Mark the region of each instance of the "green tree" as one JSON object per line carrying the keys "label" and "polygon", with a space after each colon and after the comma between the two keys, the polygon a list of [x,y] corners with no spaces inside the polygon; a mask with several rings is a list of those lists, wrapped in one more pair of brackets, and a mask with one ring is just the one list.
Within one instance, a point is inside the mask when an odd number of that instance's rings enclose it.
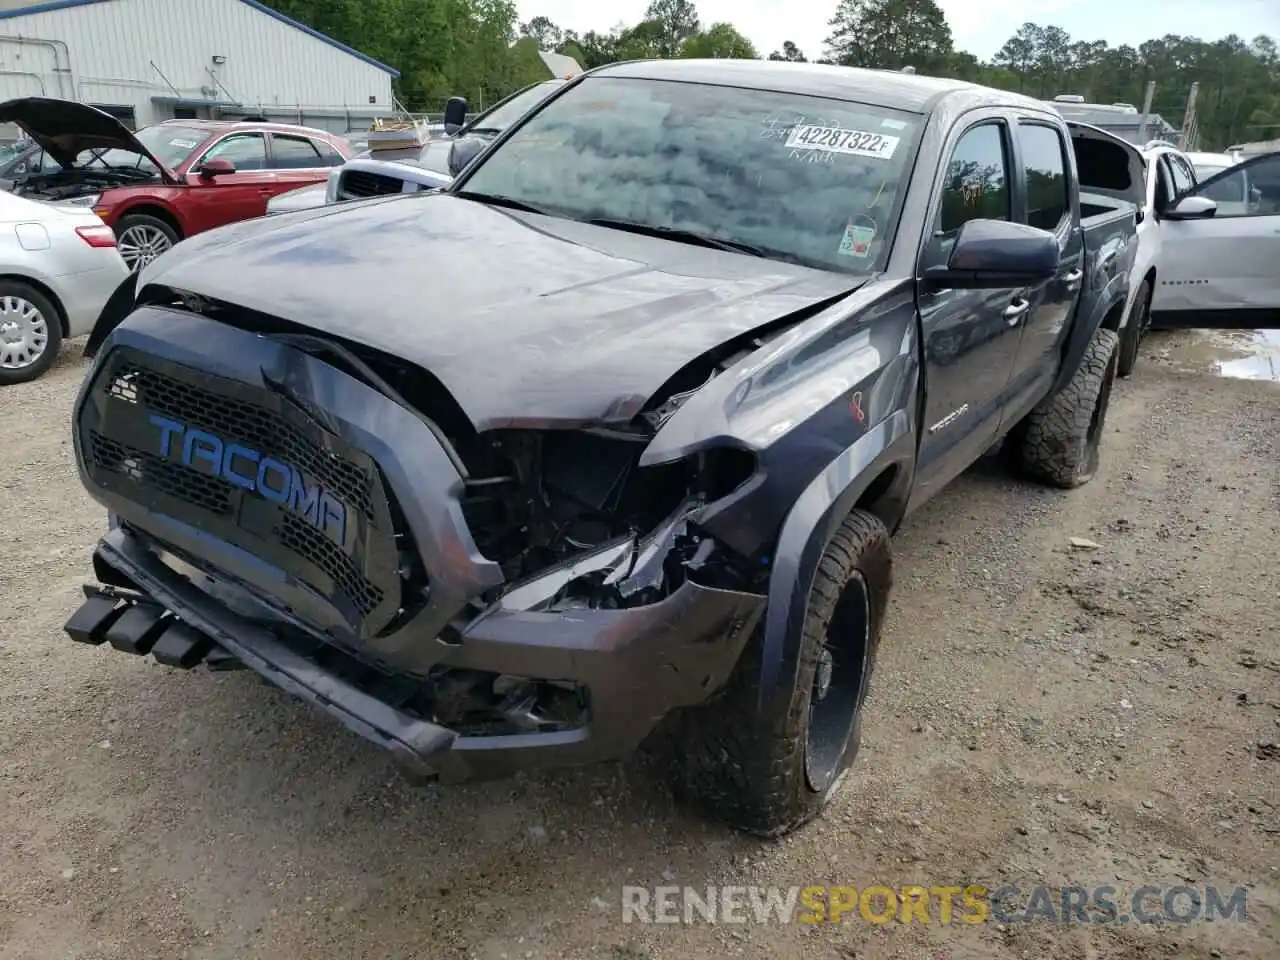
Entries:
{"label": "green tree", "polygon": [[540,50],[555,51],[565,42],[564,32],[555,23],[545,16],[535,16],[529,22],[519,25],[519,32],[522,37],[532,38],[537,43]]}
{"label": "green tree", "polygon": [[691,0],[651,0],[646,12],[645,21],[660,24],[660,29],[656,47],[658,56],[668,58],[677,56],[683,46],[684,42],[699,31],[700,25],[696,8]]}
{"label": "green tree", "polygon": [[911,65],[924,74],[946,68],[952,53],[953,39],[944,13],[934,0],[841,0],[829,24],[833,31],[827,40],[828,53],[839,65],[896,69]]}
{"label": "green tree", "polygon": [[681,56],[687,58],[723,58],[756,59],[758,54],[752,43],[729,23],[715,23],[706,30],[694,34],[686,39],[681,50]]}
{"label": "green tree", "polygon": [[780,51],[776,50],[770,53],[768,60],[795,62],[807,62],[803,53],[794,42],[790,40],[785,40]]}

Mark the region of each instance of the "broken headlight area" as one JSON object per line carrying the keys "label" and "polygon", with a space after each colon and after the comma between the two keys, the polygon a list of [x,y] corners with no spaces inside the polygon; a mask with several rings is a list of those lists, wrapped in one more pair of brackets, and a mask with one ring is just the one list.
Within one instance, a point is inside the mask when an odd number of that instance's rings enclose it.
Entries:
{"label": "broken headlight area", "polygon": [[677,462],[641,468],[638,463],[650,436],[642,432],[588,430],[504,430],[480,435],[460,453],[469,468],[461,507],[479,551],[501,566],[509,587],[501,598],[502,606],[517,609],[623,608],[661,601],[690,577],[705,585],[744,590],[757,589],[760,567],[734,556],[698,529],[697,518],[703,507],[732,493],[753,475],[757,464],[752,453],[733,447],[715,447]]}

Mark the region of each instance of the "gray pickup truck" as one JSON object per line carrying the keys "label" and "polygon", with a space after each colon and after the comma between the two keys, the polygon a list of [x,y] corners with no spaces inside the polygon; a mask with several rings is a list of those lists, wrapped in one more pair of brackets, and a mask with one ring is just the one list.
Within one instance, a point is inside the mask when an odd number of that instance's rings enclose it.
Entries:
{"label": "gray pickup truck", "polygon": [[[1087,482],[1097,470],[1132,256],[1143,160],[1121,140],[1065,121],[1038,100],[950,80],[789,62],[669,60],[611,65],[573,78],[507,130],[444,191],[376,198],[235,225],[184,241],[118,291],[86,348],[95,358],[74,408],[74,446],[84,487],[107,508],[110,529],[94,550],[95,583],[67,625],[69,636],[181,667],[249,668],[387,749],[411,776],[456,780],[620,758],[649,738],[670,748],[680,791],[742,830],[777,836],[817,815],[852,764],[892,582],[890,536],[909,514],[1000,441],[1017,471],[1063,489]],[[1080,202],[1082,179],[1100,200]]]}

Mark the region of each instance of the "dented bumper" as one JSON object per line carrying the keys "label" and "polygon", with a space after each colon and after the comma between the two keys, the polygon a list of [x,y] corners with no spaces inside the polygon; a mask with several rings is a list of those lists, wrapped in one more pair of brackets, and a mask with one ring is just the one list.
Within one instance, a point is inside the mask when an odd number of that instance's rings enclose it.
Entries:
{"label": "dented bumper", "polygon": [[244,617],[171,566],[139,535],[118,527],[100,542],[94,554],[95,571],[106,588],[88,588],[86,601],[65,626],[73,640],[153,657],[168,665],[187,669],[205,663],[214,670],[245,666],[284,690],[316,706],[358,734],[392,752],[401,768],[410,776],[455,781],[506,776],[518,770],[573,765],[618,758],[632,752],[669,711],[701,702],[725,683],[763,609],[763,597],[707,587],[688,581],[662,602],[623,610],[577,610],[562,614],[495,608],[475,619],[450,644],[439,640],[437,666],[576,683],[587,693],[586,722],[574,729],[518,734],[470,735],[431,721],[413,710],[415,677],[386,673],[302,632]]}

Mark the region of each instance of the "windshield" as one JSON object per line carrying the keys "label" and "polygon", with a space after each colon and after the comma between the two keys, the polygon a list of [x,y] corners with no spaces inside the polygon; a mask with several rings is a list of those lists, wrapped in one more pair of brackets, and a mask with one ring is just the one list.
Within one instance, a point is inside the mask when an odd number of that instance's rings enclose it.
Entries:
{"label": "windshield", "polygon": [[867,273],[879,268],[887,254],[922,117],[885,108],[809,96],[712,85],[605,76],[585,79],[527,120],[464,181],[463,191],[500,196],[576,219],[609,218],[652,228],[681,230],[758,248],[770,257],[846,272]]}
{"label": "windshield", "polygon": [[482,113],[473,119],[470,124],[464,126],[463,133],[486,132],[499,133],[511,126],[545,98],[555,89],[562,85],[562,81],[555,80],[539,83],[515,94],[486,113]]}
{"label": "windshield", "polygon": [[[188,159],[198,146],[208,138],[208,134],[205,130],[169,124],[159,124],[136,131],[135,136],[147,150],[171,170],[175,169]],[[118,165],[133,165],[122,161]]]}
{"label": "windshield", "polygon": [[18,141],[0,146],[0,166],[5,166],[21,156],[30,148],[30,141]]}

